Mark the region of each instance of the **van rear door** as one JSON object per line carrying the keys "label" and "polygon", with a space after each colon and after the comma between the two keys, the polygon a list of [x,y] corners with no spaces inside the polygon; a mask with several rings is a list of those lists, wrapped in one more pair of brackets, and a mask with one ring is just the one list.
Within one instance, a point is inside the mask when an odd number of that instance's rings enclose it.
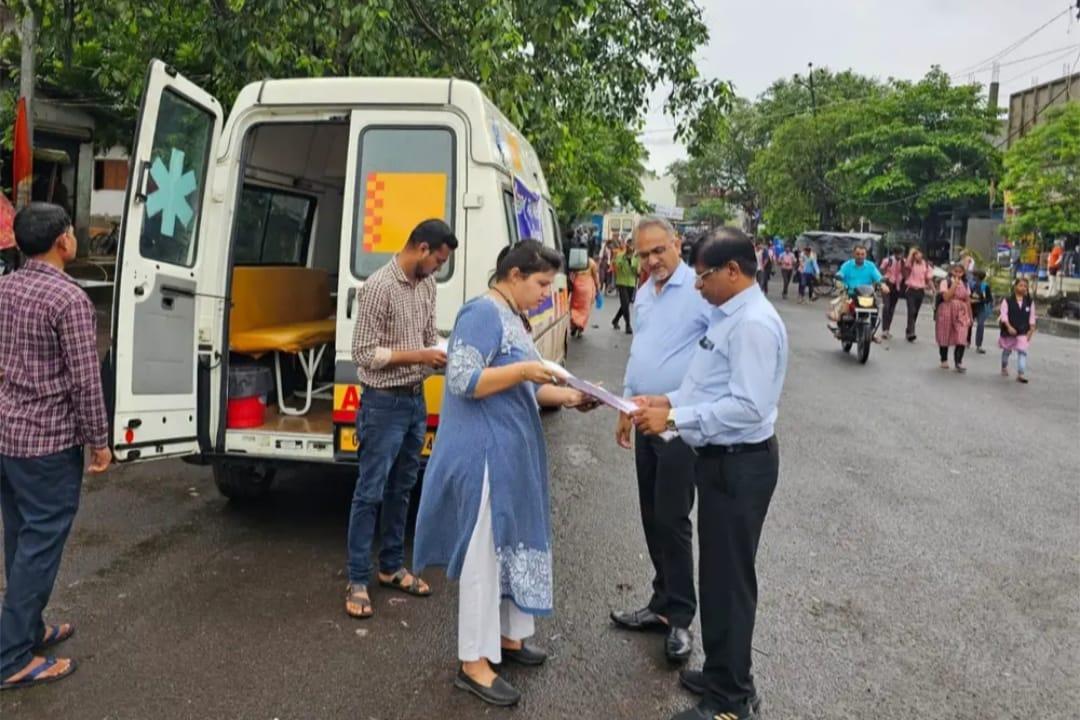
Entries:
{"label": "van rear door", "polygon": [[159,60],[153,60],[148,69],[134,145],[117,256],[112,321],[112,347],[105,368],[107,386],[111,386],[111,436],[115,456],[120,462],[195,454],[199,449],[197,434],[197,326],[201,257],[208,254],[199,239],[207,235],[200,223],[203,207],[209,200],[209,170],[215,159],[224,116],[217,100]]}

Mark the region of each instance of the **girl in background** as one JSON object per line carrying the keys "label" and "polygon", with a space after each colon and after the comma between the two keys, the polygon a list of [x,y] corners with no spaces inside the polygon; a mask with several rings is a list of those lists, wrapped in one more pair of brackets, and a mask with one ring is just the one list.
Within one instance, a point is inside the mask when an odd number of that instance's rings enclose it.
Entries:
{"label": "girl in background", "polygon": [[1028,280],[1020,276],[1014,281],[1012,294],[1002,301],[999,312],[1001,332],[998,345],[1002,349],[1001,370],[1003,376],[1009,376],[1008,366],[1010,355],[1014,350],[1017,354],[1017,380],[1021,383],[1028,383],[1026,372],[1027,359],[1031,339],[1036,329],[1036,317],[1034,303],[1029,294]]}
{"label": "girl in background", "polygon": [[963,361],[971,319],[970,293],[965,277],[964,266],[955,263],[950,269],[949,277],[941,282],[939,290],[941,301],[937,307],[935,315],[936,325],[936,338],[940,353],[941,367],[948,370],[948,350],[951,345],[954,349],[954,365],[957,372],[962,373],[966,372]]}

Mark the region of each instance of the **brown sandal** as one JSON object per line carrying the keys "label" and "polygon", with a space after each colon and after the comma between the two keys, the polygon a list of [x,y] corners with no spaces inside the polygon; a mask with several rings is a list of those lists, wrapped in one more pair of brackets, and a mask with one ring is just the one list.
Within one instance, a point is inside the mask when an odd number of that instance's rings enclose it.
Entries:
{"label": "brown sandal", "polygon": [[[424,588],[425,582],[418,576],[412,573],[407,568],[402,567],[388,580],[383,580],[380,576],[379,581],[380,585],[398,590],[407,594],[418,597],[426,597],[431,595],[431,591],[430,587]],[[405,584],[405,577],[411,576],[412,580],[409,584]]]}
{"label": "brown sandal", "polygon": [[369,596],[367,587],[359,584],[351,584],[347,586],[346,605],[346,611],[349,616],[358,619],[367,619],[373,616],[374,613],[372,604]]}

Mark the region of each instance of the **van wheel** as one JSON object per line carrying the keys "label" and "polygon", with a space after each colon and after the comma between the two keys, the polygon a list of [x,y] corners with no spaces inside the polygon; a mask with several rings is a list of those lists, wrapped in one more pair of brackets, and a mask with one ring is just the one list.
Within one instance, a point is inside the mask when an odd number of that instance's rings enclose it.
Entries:
{"label": "van wheel", "polygon": [[265,496],[273,481],[275,470],[264,464],[241,463],[225,461],[215,461],[213,465],[213,475],[217,488],[225,497],[235,501],[252,501]]}

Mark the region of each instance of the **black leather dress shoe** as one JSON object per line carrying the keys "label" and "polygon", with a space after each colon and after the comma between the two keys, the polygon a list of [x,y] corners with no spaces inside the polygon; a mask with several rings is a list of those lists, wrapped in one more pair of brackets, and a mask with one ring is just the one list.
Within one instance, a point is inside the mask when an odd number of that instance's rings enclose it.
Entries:
{"label": "black leather dress shoe", "polygon": [[668,627],[667,623],[663,622],[658,615],[647,607],[638,610],[613,612],[609,616],[617,626],[627,629],[638,631],[651,631],[666,632]]}
{"label": "black leather dress shoe", "polygon": [[460,669],[454,681],[455,687],[473,694],[485,702],[495,706],[506,707],[516,705],[521,699],[521,693],[500,677],[496,677],[491,688],[483,686],[470,678],[462,669]]}
{"label": "black leather dress shoe", "polygon": [[501,651],[503,661],[514,662],[526,666],[539,666],[544,664],[548,657],[546,652],[533,646],[527,642],[523,642],[522,647],[516,650],[503,648]]}
{"label": "black leather dress shoe", "polygon": [[[701,696],[705,695],[705,683],[703,672],[699,670],[682,670],[679,675],[680,684],[692,693]],[[755,693],[751,698],[748,704],[751,713],[759,713],[762,701],[760,695]]]}
{"label": "black leather dress shoe", "polygon": [[702,704],[672,716],[671,720],[754,720],[759,717],[756,710],[749,707],[739,711],[729,711],[710,708]]}
{"label": "black leather dress shoe", "polygon": [[674,627],[670,629],[665,642],[665,653],[669,662],[682,663],[687,661],[692,653],[693,643],[693,637],[690,631],[684,628]]}

